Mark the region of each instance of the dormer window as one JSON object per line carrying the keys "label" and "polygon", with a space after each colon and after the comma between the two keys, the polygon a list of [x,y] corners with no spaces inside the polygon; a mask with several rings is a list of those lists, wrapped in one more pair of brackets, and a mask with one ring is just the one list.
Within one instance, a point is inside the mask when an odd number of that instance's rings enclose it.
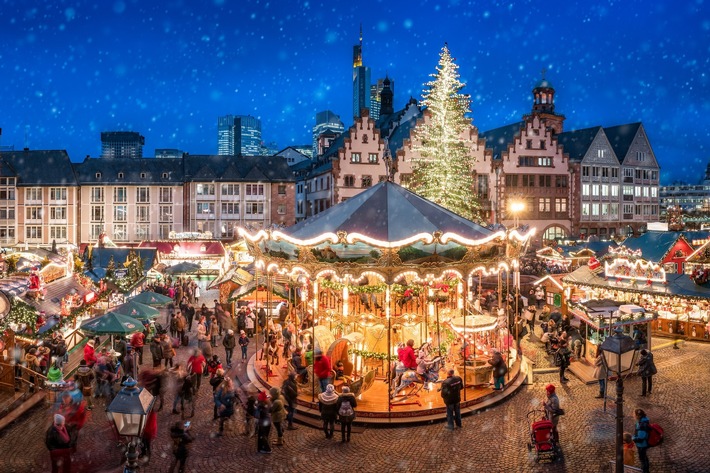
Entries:
{"label": "dormer window", "polygon": [[123,172],[119,172],[118,175],[118,179],[122,179],[124,178],[124,174]]}
{"label": "dormer window", "polygon": [[168,179],[168,174],[169,173],[165,172],[163,173],[162,174],[162,178],[164,179]]}
{"label": "dormer window", "polygon": [[101,179],[101,174],[102,173],[98,172],[95,174],[95,178],[97,179]]}
{"label": "dormer window", "polygon": [[146,178],[146,174],[147,173],[144,172],[140,173],[140,177],[141,179],[145,179]]}

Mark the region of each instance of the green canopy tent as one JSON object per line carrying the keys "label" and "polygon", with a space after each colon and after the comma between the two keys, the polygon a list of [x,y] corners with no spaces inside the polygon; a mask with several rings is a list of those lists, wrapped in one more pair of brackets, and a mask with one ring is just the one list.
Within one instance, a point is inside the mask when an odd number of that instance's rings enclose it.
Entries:
{"label": "green canopy tent", "polygon": [[80,328],[85,334],[96,335],[111,335],[111,347],[113,347],[113,339],[115,335],[119,335],[124,336],[145,330],[143,324],[139,321],[132,317],[114,312],[108,312],[105,314],[82,322]]}
{"label": "green canopy tent", "polygon": [[158,309],[142,303],[132,300],[114,308],[113,312],[120,314],[127,315],[139,321],[147,321],[152,320],[158,317],[160,313]]}
{"label": "green canopy tent", "polygon": [[173,302],[172,298],[153,292],[149,291],[145,291],[135,296],[130,300],[154,307],[158,307],[167,305]]}

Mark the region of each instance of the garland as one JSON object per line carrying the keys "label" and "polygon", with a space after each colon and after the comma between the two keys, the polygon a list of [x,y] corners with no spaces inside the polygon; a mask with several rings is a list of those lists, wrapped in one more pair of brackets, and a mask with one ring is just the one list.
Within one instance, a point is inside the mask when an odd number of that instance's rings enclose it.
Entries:
{"label": "garland", "polygon": [[[351,352],[356,355],[364,359],[371,359],[381,361],[387,361],[388,357],[387,353],[376,352],[372,352],[364,350],[351,349]],[[389,355],[389,361],[394,361],[397,359],[396,355]]]}
{"label": "garland", "polygon": [[[401,296],[408,292],[407,296],[417,297],[430,289],[446,293],[450,291],[455,291],[460,281],[458,278],[448,278],[441,281],[416,283],[408,285],[394,284],[390,286],[391,293]],[[325,279],[320,282],[321,286],[328,289],[339,291],[347,287],[350,294],[361,294],[384,293],[388,286],[384,283],[363,286],[347,284]]]}

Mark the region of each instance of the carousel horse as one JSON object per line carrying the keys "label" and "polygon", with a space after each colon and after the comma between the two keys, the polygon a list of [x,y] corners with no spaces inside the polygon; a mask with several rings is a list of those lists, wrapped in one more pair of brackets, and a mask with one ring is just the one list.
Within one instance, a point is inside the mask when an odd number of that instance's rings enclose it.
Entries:
{"label": "carousel horse", "polygon": [[[427,383],[437,383],[439,379],[439,371],[444,367],[445,361],[443,356],[430,357],[429,352],[429,346],[426,342],[419,351],[416,370],[405,370],[396,376],[392,381],[392,391],[391,398],[398,396],[401,391],[410,387],[415,388],[408,395],[413,395],[417,393],[423,388],[427,389]],[[394,372],[397,373],[397,366],[394,366]],[[397,365],[401,364],[398,361]]]}

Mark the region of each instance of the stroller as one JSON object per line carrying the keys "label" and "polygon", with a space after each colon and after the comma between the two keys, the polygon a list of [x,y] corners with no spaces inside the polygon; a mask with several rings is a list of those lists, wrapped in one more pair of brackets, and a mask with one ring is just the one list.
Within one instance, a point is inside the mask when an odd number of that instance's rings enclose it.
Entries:
{"label": "stroller", "polygon": [[530,440],[528,444],[528,450],[535,449],[536,459],[537,463],[553,463],[557,458],[557,445],[553,437],[553,425],[551,421],[546,418],[544,409],[536,409],[528,412],[527,417],[530,428]]}

